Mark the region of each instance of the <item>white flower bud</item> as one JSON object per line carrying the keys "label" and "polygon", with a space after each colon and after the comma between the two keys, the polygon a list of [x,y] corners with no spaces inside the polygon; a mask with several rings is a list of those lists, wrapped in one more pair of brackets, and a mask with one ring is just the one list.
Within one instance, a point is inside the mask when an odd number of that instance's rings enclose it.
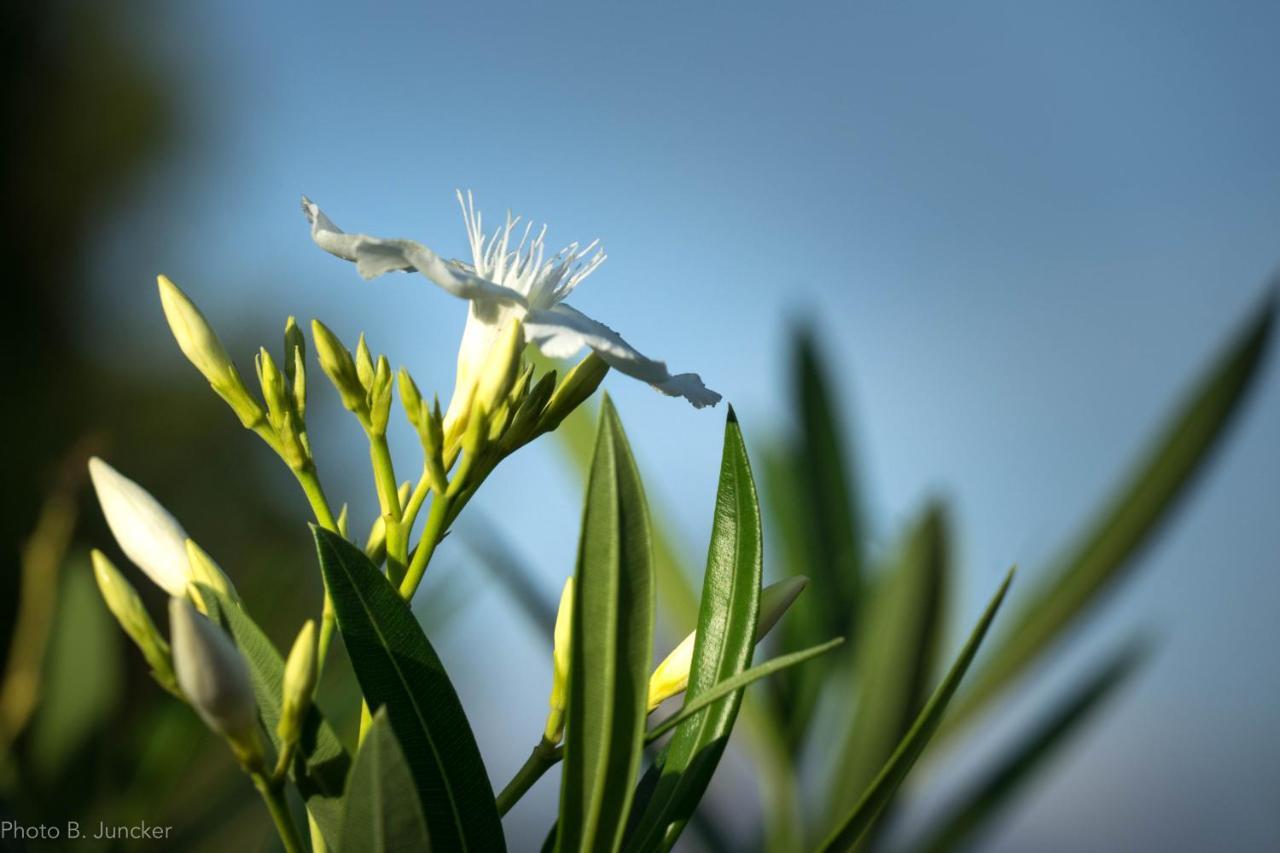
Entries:
{"label": "white flower bud", "polygon": [[185,596],[189,575],[186,541],[188,537],[180,524],[149,493],[99,458],[95,457],[89,460],[90,475],[105,518],[122,551],[159,586],[172,596]]}
{"label": "white flower bud", "polygon": [[256,741],[257,710],[247,666],[240,652],[220,627],[197,613],[186,599],[170,598],[170,634],[174,672],[184,695],[207,725],[230,740],[240,754],[251,751]]}

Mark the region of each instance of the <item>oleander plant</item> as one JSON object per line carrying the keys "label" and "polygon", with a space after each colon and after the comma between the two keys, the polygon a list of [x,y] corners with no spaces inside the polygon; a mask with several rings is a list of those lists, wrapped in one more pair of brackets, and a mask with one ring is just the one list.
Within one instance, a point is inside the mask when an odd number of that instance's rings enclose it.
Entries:
{"label": "oleander plant", "polygon": [[[606,258],[596,242],[547,252],[546,230],[508,216],[488,233],[470,195],[459,194],[471,260],[448,260],[419,242],[345,232],[306,197],[302,206],[312,241],[367,280],[395,272],[421,276],[467,306],[454,386],[446,406],[360,336],[353,350],[319,320],[310,324],[310,341],[291,316],[279,354],[259,348],[253,390],[190,295],[160,275],[159,300],[180,350],[230,409],[288,468],[308,508],[315,549],[288,564],[315,567],[324,590],[287,651],[276,647],[260,620],[274,602],[243,599],[211,542],[200,544],[141,486],[96,456],[88,467],[103,515],[123,555],[169,598],[166,619],[156,620],[124,570],[98,549],[90,557],[102,599],[144,659],[158,688],[187,705],[226,746],[266,807],[285,851],[708,850],[949,850],[970,846],[1141,663],[1149,645],[1138,632],[990,757],[962,793],[907,833],[885,831],[912,790],[902,784],[1033,671],[1105,600],[1206,461],[1247,392],[1263,358],[1275,310],[1270,296],[1202,375],[1110,500],[1051,565],[1035,570],[1009,618],[1000,612],[1015,573],[1010,569],[980,614],[954,614],[950,516],[942,502],[929,503],[890,548],[874,549],[848,437],[814,336],[797,334],[790,397],[795,420],[781,438],[758,437],[753,467],[741,423],[728,405],[710,537],[700,572],[673,542],[664,510],[647,496],[618,411],[599,387],[612,370],[702,410],[721,401],[695,373],[675,374],[564,301]],[[555,444],[586,476],[581,521],[549,519],[579,544],[547,636],[552,669],[545,726],[529,733],[530,757],[508,780],[493,778],[459,695],[412,605],[442,541],[492,473],[510,456],[540,438]],[[306,414],[318,367],[365,435],[378,515],[368,530],[355,531],[313,451]],[[751,764],[759,801],[725,814],[705,806],[707,792],[730,744]],[[544,838],[506,838],[502,818],[559,764],[559,811],[546,814]],[[358,713],[333,713],[319,687],[326,666],[349,665],[359,690]],[[402,415],[420,439],[420,458],[393,460],[387,424]],[[534,612],[528,573],[509,565],[491,576]],[[964,628],[958,650],[945,648],[953,618]],[[686,636],[659,637],[659,621]]]}

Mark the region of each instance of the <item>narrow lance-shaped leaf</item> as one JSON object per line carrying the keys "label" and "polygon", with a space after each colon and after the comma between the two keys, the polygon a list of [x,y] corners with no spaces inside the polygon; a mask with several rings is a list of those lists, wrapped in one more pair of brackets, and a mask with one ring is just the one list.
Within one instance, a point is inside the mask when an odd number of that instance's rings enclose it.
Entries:
{"label": "narrow lance-shaped leaf", "polygon": [[841,674],[850,700],[856,694],[858,701],[843,703],[853,711],[843,722],[846,733],[843,748],[835,750],[832,775],[827,796],[827,814],[832,820],[848,811],[877,774],[928,699],[942,638],[949,568],[947,522],[944,508],[935,502],[911,528],[897,558],[872,586],[851,668]]}
{"label": "narrow lance-shaped leaf", "polygon": [[973,685],[959,700],[946,728],[949,732],[1000,693],[1070,630],[1134,563],[1131,558],[1147,542],[1206,461],[1249,390],[1268,345],[1274,319],[1276,295],[1274,291],[1193,390],[1154,443],[1147,458],[1123,484],[1110,506],[1044,575],[977,674]]}
{"label": "narrow lance-shaped leaf", "polygon": [[947,706],[971,663],[1005,596],[1015,573],[1011,570],[990,603],[948,672],[890,758],[857,804],[826,840],[820,849],[826,853],[852,850],[864,836],[889,803],[940,725]]}
{"label": "narrow lance-shaped leaf", "polygon": [[[760,513],[755,486],[737,418],[731,407],[726,425],[720,478],[703,586],[701,607],[685,702],[746,669],[751,661],[759,608],[763,558]],[[741,690],[724,697],[680,725],[668,746],[659,779],[636,828],[628,834],[627,847],[638,852],[671,846],[703,796],[733,728],[742,696]]]}
{"label": "narrow lance-shaped leaf", "polygon": [[350,792],[345,810],[340,851],[359,851],[363,853],[398,853],[402,851],[427,851],[431,849],[430,839],[412,774],[405,756],[398,743],[384,707],[375,713],[357,754],[351,774]]}
{"label": "narrow lance-shaped leaf", "polygon": [[1129,644],[1081,683],[1008,752],[993,768],[964,793],[961,799],[944,816],[937,820],[925,840],[913,848],[924,853],[938,853],[970,847],[976,837],[1034,780],[1035,774],[1044,768],[1145,659],[1146,644],[1139,642]]}
{"label": "narrow lance-shaped leaf", "polygon": [[[293,765],[289,771],[310,813],[329,847],[336,847],[341,829],[343,794],[351,759],[319,708],[313,703],[305,718]],[[281,714],[284,661],[272,642],[240,606],[225,595],[205,585],[199,585],[203,601],[210,604],[210,616],[226,628],[247,662],[255,697],[264,728],[277,752],[280,747],[277,731]]]}
{"label": "narrow lance-shaped leaf", "polygon": [[468,721],[447,673],[404,599],[362,551],[335,533],[314,527],[321,567],[333,600],[339,628],[369,709],[384,708],[413,776],[430,836],[436,849],[488,851],[506,848],[490,782]]}
{"label": "narrow lance-shaped leaf", "polygon": [[565,760],[561,790],[558,850],[567,851],[618,849],[630,806],[634,781],[640,758],[646,718],[648,670],[651,664],[654,618],[654,582],[648,514],[639,475],[614,407],[606,395],[602,406],[595,453],[589,478],[575,581],[565,738]]}

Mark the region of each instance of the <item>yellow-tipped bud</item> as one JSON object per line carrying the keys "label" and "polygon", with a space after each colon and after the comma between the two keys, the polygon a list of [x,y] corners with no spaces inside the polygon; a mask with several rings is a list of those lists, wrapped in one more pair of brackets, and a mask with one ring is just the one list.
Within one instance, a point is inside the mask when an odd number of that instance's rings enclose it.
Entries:
{"label": "yellow-tipped bud", "polygon": [[394,378],[390,369],[389,362],[385,356],[380,356],[377,362],[373,378],[369,387],[370,431],[376,435],[384,435],[389,419],[393,392]]}
{"label": "yellow-tipped bud", "polygon": [[368,409],[365,389],[359,378],[355,363],[350,352],[332,331],[318,320],[312,320],[312,331],[318,359],[322,368],[341,396],[344,406],[362,418],[366,418]]}
{"label": "yellow-tipped bud", "polygon": [[344,502],[341,508],[336,521],[339,534],[345,538],[348,536],[349,509],[348,504]]}
{"label": "yellow-tipped bud", "polygon": [[366,336],[362,332],[359,337],[355,358],[355,363],[358,379],[367,392],[370,389],[374,380],[375,368],[370,349],[367,344]]}
{"label": "yellow-tipped bud", "polygon": [[308,620],[297,636],[287,659],[283,678],[282,709],[277,731],[280,738],[286,744],[295,743],[301,735],[305,719],[310,707],[318,673],[317,659],[316,627],[313,620]]}
{"label": "yellow-tipped bud", "polygon": [[268,417],[273,427],[279,430],[283,422],[285,413],[290,410],[290,402],[286,392],[285,377],[278,368],[270,354],[265,348],[261,348],[255,360],[264,399],[267,405]]}
{"label": "yellow-tipped bud", "polygon": [[180,693],[172,665],[170,648],[155,626],[135,590],[103,553],[95,549],[90,553],[95,579],[106,604],[122,628],[142,653],[158,683],[174,694]]}
{"label": "yellow-tipped bud", "polygon": [[284,368],[294,409],[300,419],[305,418],[306,398],[305,339],[293,316],[289,316],[286,321],[284,336]]}
{"label": "yellow-tipped bud", "polygon": [[570,576],[564,586],[560,600],[554,631],[553,654],[553,679],[549,702],[550,709],[544,731],[544,738],[548,743],[557,744],[563,736],[565,711],[567,704],[567,682],[570,663],[570,648],[572,633],[574,589],[574,578]]}
{"label": "yellow-tipped bud", "polygon": [[[687,687],[697,635],[696,631],[689,634],[654,670],[649,683],[648,711],[654,710],[665,700],[684,691]],[[760,605],[757,618],[755,637],[757,644],[772,629],[807,584],[807,577],[793,577],[770,585],[761,591]]]}
{"label": "yellow-tipped bud", "polygon": [[208,726],[226,738],[241,762],[250,766],[261,762],[261,743],[257,733],[257,710],[247,665],[239,651],[222,629],[196,612],[184,598],[170,598],[170,629],[174,673],[184,696]]}
{"label": "yellow-tipped bud", "polygon": [[513,319],[501,332],[489,351],[477,382],[475,395],[472,401],[473,416],[477,407],[488,414],[494,413],[499,404],[506,401],[521,370],[521,355],[525,344],[523,324]]}
{"label": "yellow-tipped bud", "polygon": [[398,372],[398,383],[401,401],[407,418],[416,431],[421,432],[424,413],[423,408],[423,402],[420,391],[406,368],[401,367]]}
{"label": "yellow-tipped bud", "polygon": [[199,586],[206,587],[234,602],[239,602],[240,598],[229,578],[213,559],[193,540],[187,539],[185,543],[189,566],[190,583],[196,588],[192,598],[198,609],[207,614],[209,611],[208,604],[199,593]]}
{"label": "yellow-tipped bud", "polygon": [[555,429],[572,412],[595,392],[610,369],[608,365],[596,352],[591,352],[572,368],[551,396],[538,427],[538,432],[547,432]]}
{"label": "yellow-tipped bud", "polygon": [[231,359],[218,337],[201,312],[179,287],[162,274],[156,278],[166,319],[181,350],[188,359],[206,379],[212,387],[232,408],[245,426],[251,426],[261,418],[261,408],[249,393]]}

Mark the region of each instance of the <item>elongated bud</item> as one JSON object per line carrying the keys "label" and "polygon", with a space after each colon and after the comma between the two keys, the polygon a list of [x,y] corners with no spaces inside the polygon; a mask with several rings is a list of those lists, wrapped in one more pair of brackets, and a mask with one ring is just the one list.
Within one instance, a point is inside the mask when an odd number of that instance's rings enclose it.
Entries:
{"label": "elongated bud", "polygon": [[513,419],[502,440],[503,451],[511,452],[534,438],[544,409],[556,386],[556,371],[552,370],[544,374],[533,386],[520,402]]}
{"label": "elongated bud", "polygon": [[349,509],[348,504],[344,502],[341,508],[336,521],[338,531],[342,537],[346,538],[348,535],[348,521]]}
{"label": "elongated bud", "polygon": [[150,579],[169,594],[179,596],[185,595],[189,574],[186,547],[187,534],[173,516],[139,485],[121,474],[98,457],[92,457],[88,466],[93,484],[106,521],[121,549],[130,560],[147,574]]}
{"label": "elongated bud", "polygon": [[424,414],[423,409],[423,402],[420,391],[406,368],[401,367],[398,372],[398,383],[401,402],[407,418],[416,431],[421,432]]}
{"label": "elongated bud", "polygon": [[503,330],[490,349],[478,380],[475,395],[472,402],[472,410],[478,407],[490,415],[496,410],[499,404],[507,399],[521,370],[521,356],[525,342],[522,322],[512,320]]}
{"label": "elongated bud", "polygon": [[567,704],[567,683],[570,661],[570,648],[572,633],[574,586],[574,578],[570,576],[564,586],[560,600],[554,631],[553,656],[553,679],[549,702],[550,709],[544,732],[544,739],[548,742],[554,744],[559,742],[563,736],[565,711]]}
{"label": "elongated bud", "polygon": [[229,578],[213,559],[193,540],[187,539],[185,544],[188,559],[190,583],[196,587],[195,594],[191,595],[199,610],[207,614],[209,610],[208,603],[203,601],[203,597],[199,592],[199,587],[206,587],[233,602],[240,602],[240,598]]}
{"label": "elongated bud", "polygon": [[461,441],[461,448],[463,452],[463,458],[444,492],[447,497],[452,497],[459,493],[468,483],[469,476],[483,453],[489,446],[488,437],[489,419],[482,408],[476,407],[471,411],[466,430]]}
{"label": "elongated bud", "polygon": [[600,385],[609,369],[608,364],[593,351],[571,369],[551,396],[539,425],[539,433],[553,430],[583,402],[591,396]]}
{"label": "elongated bud", "polygon": [[361,333],[358,342],[355,358],[355,364],[359,381],[367,391],[371,388],[375,373],[375,367],[365,334]]}
{"label": "elongated bud", "polygon": [[261,416],[261,409],[249,393],[225,348],[204,316],[183,291],[163,274],[157,277],[160,298],[167,322],[182,352],[206,379],[213,388],[232,408],[245,426],[252,426]]}
{"label": "elongated bud", "polygon": [[95,579],[106,604],[122,628],[143,654],[157,682],[172,693],[181,695],[173,669],[169,645],[158,631],[134,589],[102,552],[95,549],[90,553]]}
{"label": "elongated bud", "polygon": [[419,434],[421,439],[426,461],[426,468],[433,491],[438,495],[445,494],[448,484],[448,465],[444,458],[444,434],[443,421],[438,396],[429,412],[423,405],[423,427]]}
{"label": "elongated bud", "polygon": [[228,740],[237,756],[244,763],[261,760],[261,745],[257,733],[257,711],[247,666],[241,654],[222,629],[196,612],[184,598],[170,599],[170,632],[175,675],[184,695],[206,724]]}
{"label": "elongated bud", "polygon": [[268,412],[269,421],[278,431],[283,425],[285,414],[290,411],[290,401],[287,395],[285,377],[278,368],[270,354],[265,348],[260,348],[256,361],[257,370]]}
{"label": "elongated bud", "polygon": [[369,387],[370,431],[376,435],[384,435],[390,415],[390,410],[393,394],[394,378],[390,369],[389,362],[385,356],[379,356],[372,381]]}
{"label": "elongated bud", "polygon": [[344,346],[334,333],[318,320],[312,320],[312,331],[318,358],[322,368],[338,391],[346,408],[362,417],[367,417],[367,399],[365,389],[357,373],[357,368],[349,350]]}
{"label": "elongated bud", "polygon": [[[654,670],[649,683],[648,711],[652,711],[665,700],[684,691],[687,687],[696,639],[696,631],[689,634]],[[757,643],[771,630],[807,584],[807,578],[797,576],[772,584],[761,591],[760,605],[757,618],[755,639]]]}
{"label": "elongated bud", "polygon": [[305,719],[310,707],[317,678],[317,658],[316,627],[313,620],[308,620],[297,636],[287,659],[283,678],[282,709],[277,732],[282,741],[288,744],[295,743],[301,735]]}

